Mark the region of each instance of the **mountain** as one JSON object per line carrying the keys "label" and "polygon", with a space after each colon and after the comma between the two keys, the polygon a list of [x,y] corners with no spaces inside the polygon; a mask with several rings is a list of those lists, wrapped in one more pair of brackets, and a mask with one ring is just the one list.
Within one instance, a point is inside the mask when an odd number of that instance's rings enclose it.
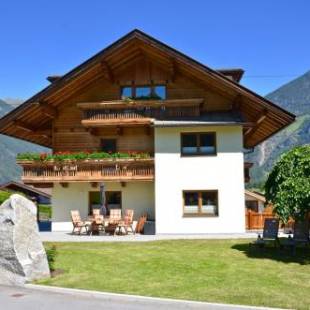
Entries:
{"label": "mountain", "polygon": [[279,88],[266,96],[266,98],[278,105],[295,114],[297,117],[295,122],[258,146],[253,153],[247,155],[245,160],[254,162],[255,164],[251,172],[251,182],[250,186],[258,186],[262,184],[266,178],[267,174],[272,168],[275,162],[282,153],[295,146],[310,143],[310,70],[303,75]]}
{"label": "mountain", "polygon": [[4,101],[0,99],[0,117],[1,117],[7,113],[12,110],[12,107]]}
{"label": "mountain", "polygon": [[[23,141],[13,138],[2,135],[0,135],[0,184],[10,180],[19,180],[21,173],[21,169],[15,162],[15,158],[17,153],[26,152],[45,152],[49,149],[27,142]],[[9,112],[15,107],[18,102],[21,103],[21,101],[19,100],[12,99],[12,103],[16,103],[12,105],[0,99],[0,118]]]}

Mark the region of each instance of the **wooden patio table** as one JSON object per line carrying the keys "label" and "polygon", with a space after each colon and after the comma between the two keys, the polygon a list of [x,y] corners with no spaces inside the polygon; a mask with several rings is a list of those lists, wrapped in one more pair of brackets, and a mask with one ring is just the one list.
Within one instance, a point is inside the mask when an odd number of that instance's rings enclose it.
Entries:
{"label": "wooden patio table", "polygon": [[[115,231],[119,224],[119,221],[112,220],[114,221],[112,223],[109,217],[104,217],[103,220],[103,225],[105,229],[105,231],[112,235],[113,234],[114,236]],[[88,218],[89,226],[89,234],[99,234],[99,226],[93,216],[89,216]]]}

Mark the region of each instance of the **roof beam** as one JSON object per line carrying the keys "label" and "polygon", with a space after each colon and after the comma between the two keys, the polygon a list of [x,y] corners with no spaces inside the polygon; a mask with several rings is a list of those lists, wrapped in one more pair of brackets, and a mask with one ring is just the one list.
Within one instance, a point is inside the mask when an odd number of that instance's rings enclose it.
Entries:
{"label": "roof beam", "polygon": [[52,119],[56,118],[58,114],[57,109],[47,104],[42,104],[41,107],[43,114],[48,117]]}
{"label": "roof beam", "polygon": [[58,114],[57,109],[54,107],[50,105],[46,102],[42,101],[37,101],[39,102],[33,102],[32,105],[40,107],[41,112],[46,116],[52,119],[56,118]]}
{"label": "roof beam", "polygon": [[255,125],[247,130],[244,135],[247,141],[256,133],[259,128],[259,125],[266,119],[268,114],[268,110],[266,109],[265,108],[261,114],[259,114],[259,115],[255,122]]}
{"label": "roof beam", "polygon": [[30,132],[34,132],[33,126],[32,128],[31,125],[27,124],[22,121],[18,120],[15,120],[13,123],[15,127],[16,127],[25,131]]}
{"label": "roof beam", "polygon": [[47,130],[35,130],[30,133],[31,136],[40,136],[48,138],[51,138],[52,136],[52,131],[49,129],[45,129]]}

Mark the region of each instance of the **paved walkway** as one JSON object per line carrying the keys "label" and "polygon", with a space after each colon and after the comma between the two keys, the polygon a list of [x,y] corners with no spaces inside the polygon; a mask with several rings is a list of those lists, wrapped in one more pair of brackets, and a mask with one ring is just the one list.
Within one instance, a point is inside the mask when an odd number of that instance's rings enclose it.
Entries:
{"label": "paved walkway", "polygon": [[207,310],[226,310],[230,309],[234,310],[257,309],[271,309],[267,308],[240,306],[197,302],[174,300],[134,296],[115,294],[69,289],[46,287],[31,285],[24,287],[10,287],[0,286],[0,309],[13,310],[65,310],[69,309],[80,310],[95,309],[116,310],[155,310],[166,309],[173,310],[186,309],[190,310],[193,309],[198,310],[202,309]]}
{"label": "paved walkway", "polygon": [[143,242],[163,240],[193,239],[232,239],[253,238],[257,238],[257,233],[252,232],[236,234],[172,234],[142,235],[138,234],[134,235],[131,234],[123,236],[118,236],[102,235],[98,236],[78,235],[73,235],[68,232],[42,232],[40,233],[42,241],[57,242]]}

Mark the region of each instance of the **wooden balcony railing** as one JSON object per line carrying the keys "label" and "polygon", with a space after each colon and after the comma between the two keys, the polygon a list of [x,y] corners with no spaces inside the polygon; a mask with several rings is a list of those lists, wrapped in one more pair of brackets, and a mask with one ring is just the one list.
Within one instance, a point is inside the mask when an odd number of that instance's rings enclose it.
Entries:
{"label": "wooden balcony railing", "polygon": [[115,160],[99,160],[71,161],[58,163],[54,162],[22,161],[17,162],[23,167],[22,180],[25,183],[40,183],[63,182],[85,182],[114,181],[122,181],[122,182],[143,180],[148,181],[154,180],[154,159],[119,159]]}
{"label": "wooden balcony railing", "polygon": [[200,107],[204,99],[183,99],[181,100],[165,100],[157,101],[151,100],[123,102],[125,101],[86,103],[79,103],[77,106],[83,110],[83,117],[82,124],[86,126],[103,126],[124,125],[132,123],[136,125],[139,124],[143,125],[151,123],[153,119],[185,119],[200,116]]}

